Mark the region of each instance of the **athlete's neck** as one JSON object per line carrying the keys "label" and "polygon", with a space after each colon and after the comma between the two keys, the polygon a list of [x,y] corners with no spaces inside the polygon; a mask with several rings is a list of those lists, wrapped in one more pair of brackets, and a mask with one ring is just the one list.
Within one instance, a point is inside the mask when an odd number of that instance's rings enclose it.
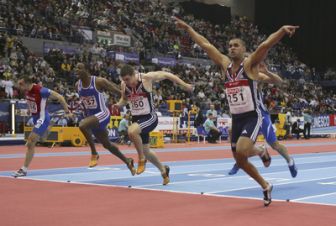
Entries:
{"label": "athlete's neck", "polygon": [[91,81],[91,76],[88,74],[85,75],[80,78],[81,82],[82,80],[82,84],[84,87],[88,87],[90,85]]}
{"label": "athlete's neck", "polygon": [[232,66],[235,68],[240,66],[240,65],[244,60],[244,58],[234,58],[236,59],[232,59]]}
{"label": "athlete's neck", "polygon": [[133,81],[132,81],[130,85],[131,85],[131,88],[136,88],[139,82],[139,75],[136,74]]}

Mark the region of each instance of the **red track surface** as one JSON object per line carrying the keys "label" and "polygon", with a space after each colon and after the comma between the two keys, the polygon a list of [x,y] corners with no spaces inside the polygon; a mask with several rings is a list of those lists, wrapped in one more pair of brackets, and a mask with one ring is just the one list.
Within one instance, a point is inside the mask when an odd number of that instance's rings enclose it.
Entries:
{"label": "red track surface", "polygon": [[[336,207],[279,202],[275,202],[268,208],[264,208],[261,201],[203,196],[139,190],[120,188],[58,183],[0,178],[0,225],[9,226],[44,226],[55,225],[59,226],[94,225],[101,226],[108,225],[116,226],[123,225],[127,226],[138,225],[158,226],[165,225],[173,226],[178,225],[202,225],[206,226],[219,225],[265,225],[270,226],[297,225],[301,226],[308,225],[333,225],[336,220],[335,212]],[[68,157],[39,157],[34,159],[31,169],[44,168],[68,167],[85,166],[88,162],[89,156],[70,156]],[[230,151],[203,151],[159,153],[159,157],[164,161],[176,161],[202,159],[211,159],[231,157]],[[289,148],[290,153],[304,153],[336,151],[336,145],[328,145],[317,147],[297,147]],[[0,170],[14,170],[22,165],[23,159],[0,159]],[[22,153],[23,146],[0,147],[0,154]],[[115,157],[103,155],[99,164],[109,164],[120,163]],[[308,141],[290,141],[286,143],[328,142],[336,141],[329,139],[316,139]],[[70,151],[83,151],[87,148],[57,148],[53,151],[61,152]],[[50,152],[49,148],[39,148],[38,153],[44,153]],[[172,145],[171,147],[180,147],[189,145]]]}

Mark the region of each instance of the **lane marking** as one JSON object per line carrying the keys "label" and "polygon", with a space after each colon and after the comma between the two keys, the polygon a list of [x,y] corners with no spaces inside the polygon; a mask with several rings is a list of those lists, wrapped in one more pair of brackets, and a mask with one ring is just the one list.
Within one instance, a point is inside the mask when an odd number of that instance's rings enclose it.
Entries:
{"label": "lane marking", "polygon": [[299,201],[308,199],[317,198],[323,197],[327,196],[336,195],[336,192],[331,192],[333,193],[326,193],[318,195],[309,196],[301,197],[303,198],[293,199],[293,201]]}

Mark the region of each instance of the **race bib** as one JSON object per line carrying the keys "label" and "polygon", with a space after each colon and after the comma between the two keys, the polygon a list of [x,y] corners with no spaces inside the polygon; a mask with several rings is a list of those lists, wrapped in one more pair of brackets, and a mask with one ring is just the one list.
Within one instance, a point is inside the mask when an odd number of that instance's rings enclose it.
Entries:
{"label": "race bib", "polygon": [[240,81],[230,82],[226,82],[225,84],[226,90],[225,88],[227,98],[229,105],[231,114],[240,114],[248,112],[255,110],[254,104],[250,87],[249,88],[248,80],[238,80]]}
{"label": "race bib", "polygon": [[139,96],[131,96],[129,99],[131,103],[131,109],[132,115],[145,115],[150,113],[150,107],[149,102],[147,97]]}
{"label": "race bib", "polygon": [[38,112],[37,106],[36,102],[28,100],[27,101],[28,108],[31,114],[32,112],[34,114]]}
{"label": "race bib", "polygon": [[95,97],[96,96],[84,96],[86,97],[81,97],[81,99],[86,109],[96,109],[97,107],[97,101]]}

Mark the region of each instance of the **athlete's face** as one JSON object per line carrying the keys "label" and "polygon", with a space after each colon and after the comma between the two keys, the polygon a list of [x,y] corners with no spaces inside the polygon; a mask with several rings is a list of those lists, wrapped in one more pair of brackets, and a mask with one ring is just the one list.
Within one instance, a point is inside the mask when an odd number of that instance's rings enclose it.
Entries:
{"label": "athlete's face", "polygon": [[75,68],[75,73],[79,79],[80,78],[84,76],[82,75],[85,75],[85,67],[82,63],[78,63]]}
{"label": "athlete's face", "polygon": [[128,86],[131,87],[135,87],[137,84],[137,80],[135,76],[135,74],[131,75],[126,75],[122,77],[121,78],[124,83]]}
{"label": "athlete's face", "polygon": [[24,80],[22,79],[20,79],[17,84],[18,89],[22,92],[24,92],[28,91],[28,87]]}
{"label": "athlete's face", "polygon": [[229,57],[233,59],[239,58],[243,58],[244,55],[246,51],[246,49],[245,47],[239,39],[231,39],[229,43]]}

